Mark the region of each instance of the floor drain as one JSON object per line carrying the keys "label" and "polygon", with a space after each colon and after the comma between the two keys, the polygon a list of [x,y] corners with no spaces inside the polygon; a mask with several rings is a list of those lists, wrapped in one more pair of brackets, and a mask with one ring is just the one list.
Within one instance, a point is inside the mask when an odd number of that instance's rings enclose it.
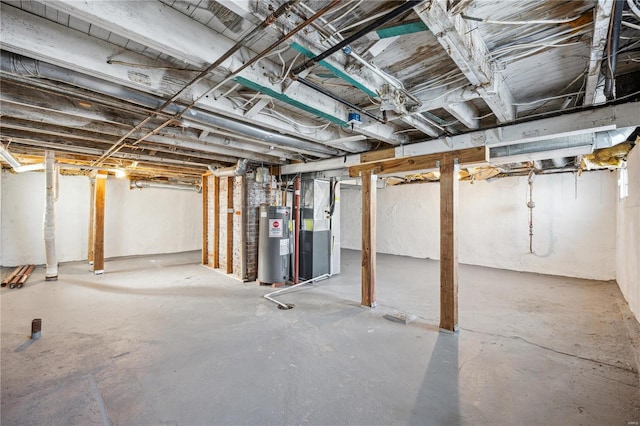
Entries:
{"label": "floor drain", "polygon": [[286,308],[285,306],[279,304],[278,307],[278,308],[282,310],[286,310],[293,309],[295,306],[295,304],[286,304]]}

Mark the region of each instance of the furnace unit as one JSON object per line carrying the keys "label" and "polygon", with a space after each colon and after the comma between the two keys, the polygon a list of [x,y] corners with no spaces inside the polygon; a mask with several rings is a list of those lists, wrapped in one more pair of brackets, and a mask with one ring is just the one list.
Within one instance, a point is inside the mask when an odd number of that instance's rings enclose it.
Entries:
{"label": "furnace unit", "polygon": [[291,212],[289,207],[279,206],[261,206],[259,217],[259,236],[258,259],[258,281],[265,283],[278,283],[285,282],[290,279],[289,269],[291,248],[290,231]]}

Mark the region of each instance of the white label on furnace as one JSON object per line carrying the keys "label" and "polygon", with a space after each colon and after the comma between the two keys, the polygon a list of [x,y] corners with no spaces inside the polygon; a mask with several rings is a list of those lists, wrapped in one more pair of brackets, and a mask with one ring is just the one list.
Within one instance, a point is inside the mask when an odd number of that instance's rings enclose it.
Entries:
{"label": "white label on furnace", "polygon": [[280,240],[280,256],[289,254],[289,239],[284,239]]}
{"label": "white label on furnace", "polygon": [[269,237],[282,237],[283,235],[283,219],[269,219]]}
{"label": "white label on furnace", "polygon": [[260,213],[261,217],[265,217],[266,219],[267,215],[267,213],[268,212],[264,211]]}

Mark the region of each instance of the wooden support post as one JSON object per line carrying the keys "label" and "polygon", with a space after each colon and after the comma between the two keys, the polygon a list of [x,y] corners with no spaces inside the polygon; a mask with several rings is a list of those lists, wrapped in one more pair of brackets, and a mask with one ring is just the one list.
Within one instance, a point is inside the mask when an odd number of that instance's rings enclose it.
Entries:
{"label": "wooden support post", "polygon": [[208,191],[208,184],[209,176],[210,175],[206,174],[202,176],[202,211],[202,265],[209,265],[208,254],[208,233],[209,229],[208,224],[208,201],[209,196]]}
{"label": "wooden support post", "polygon": [[94,258],[92,270],[96,275],[104,273],[104,220],[105,198],[107,176],[108,176],[107,172],[99,171],[96,176],[94,197],[93,220],[93,232],[94,236],[93,253]]}
{"label": "wooden support post", "polygon": [[444,157],[440,164],[440,329],[452,332],[458,331],[458,268],[457,235],[458,185],[458,167],[452,157]]}
{"label": "wooden support post", "polygon": [[377,176],[372,174],[370,170],[362,171],[362,269],[361,274],[362,296],[361,306],[372,307],[376,306],[375,290],[376,274],[376,230]]}
{"label": "wooden support post", "polygon": [[221,217],[220,206],[220,178],[213,176],[214,192],[214,217],[213,236],[214,240],[213,247],[213,268],[220,268],[219,256],[220,238],[219,231],[220,233],[220,221]]}
{"label": "wooden support post", "polygon": [[90,184],[90,211],[88,233],[88,261],[89,265],[93,265],[94,259],[94,227],[95,189],[95,176],[89,176]]}
{"label": "wooden support post", "polygon": [[233,197],[234,177],[230,176],[231,177],[227,177],[227,226],[226,239],[227,237],[226,246],[226,273],[231,274],[233,271],[233,216],[234,218],[233,209]]}

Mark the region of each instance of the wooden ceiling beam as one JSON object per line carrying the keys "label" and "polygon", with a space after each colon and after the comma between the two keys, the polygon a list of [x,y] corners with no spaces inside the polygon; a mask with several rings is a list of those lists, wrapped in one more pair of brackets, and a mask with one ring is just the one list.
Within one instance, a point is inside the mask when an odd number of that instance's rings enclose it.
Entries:
{"label": "wooden ceiling beam", "polygon": [[349,168],[349,175],[352,177],[359,177],[364,171],[380,175],[399,173],[411,172],[438,168],[441,161],[450,159],[457,160],[458,165],[474,165],[488,163],[488,154],[490,150],[485,146],[471,148],[410,157],[396,158],[360,164]]}

